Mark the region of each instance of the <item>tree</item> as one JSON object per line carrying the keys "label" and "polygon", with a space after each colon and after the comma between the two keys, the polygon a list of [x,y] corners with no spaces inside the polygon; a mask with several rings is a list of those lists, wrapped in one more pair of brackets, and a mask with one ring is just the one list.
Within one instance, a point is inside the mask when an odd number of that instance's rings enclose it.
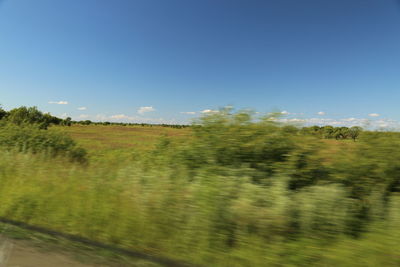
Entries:
{"label": "tree", "polygon": [[333,128],[335,129],[333,134],[336,140],[341,139],[347,139],[349,135],[349,128],[347,127],[336,127],[338,128]]}
{"label": "tree", "polygon": [[351,127],[348,131],[349,136],[354,140],[352,141],[356,141],[356,140],[362,131],[363,129],[361,127],[357,126],[352,126],[354,127]]}
{"label": "tree", "polygon": [[321,128],[322,132],[324,138],[327,139],[333,138],[333,135],[335,130],[333,126],[327,125],[329,126],[325,126]]}
{"label": "tree", "polygon": [[347,139],[349,136],[349,128],[347,127],[340,127],[340,131],[342,135],[343,140],[344,139]]}
{"label": "tree", "polygon": [[48,121],[48,117],[45,117],[43,113],[39,111],[36,107],[30,107],[28,108],[24,106],[21,106],[23,107],[13,109],[9,111],[9,113],[7,117],[7,121],[17,125],[28,124],[36,124],[36,123],[40,125],[40,128],[45,129],[47,128],[50,122]]}
{"label": "tree", "polygon": [[7,112],[0,107],[0,120],[5,117],[7,116]]}
{"label": "tree", "polygon": [[79,122],[83,125],[88,125],[92,124],[92,121],[90,120],[87,120]]}
{"label": "tree", "polygon": [[38,107],[29,107],[21,106],[23,107],[16,108],[9,111],[6,117],[6,120],[11,123],[18,125],[29,124],[34,124],[38,125],[40,129],[46,129],[51,124],[60,124],[62,121],[62,119],[52,116],[48,113],[43,113],[36,108]]}
{"label": "tree", "polygon": [[65,126],[71,126],[72,122],[72,121],[71,117],[68,117],[62,121],[62,124]]}
{"label": "tree", "polygon": [[58,125],[62,124],[63,120],[63,119],[53,116],[50,115],[50,113],[46,113],[44,114],[43,115],[43,120],[47,122],[49,124],[53,124]]}
{"label": "tree", "polygon": [[300,130],[296,127],[292,125],[286,125],[282,127],[282,131],[285,133],[293,135],[296,135],[299,131]]}

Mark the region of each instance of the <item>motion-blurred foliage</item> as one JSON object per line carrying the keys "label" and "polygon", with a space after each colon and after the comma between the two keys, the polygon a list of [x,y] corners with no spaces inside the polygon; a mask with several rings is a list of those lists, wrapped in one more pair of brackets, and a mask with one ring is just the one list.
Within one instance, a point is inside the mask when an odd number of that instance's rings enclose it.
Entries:
{"label": "motion-blurred foliage", "polygon": [[[249,112],[235,112],[225,109],[197,120],[192,127],[191,135],[182,140],[163,137],[156,148],[146,153],[137,151],[123,165],[105,161],[90,162],[86,167],[61,158],[47,159],[28,153],[24,154],[8,149],[0,153],[0,216],[86,237],[95,240],[148,253],[210,266],[399,266],[400,254],[397,247],[400,236],[400,209],[399,190],[400,168],[400,133],[362,132],[357,142],[342,140],[325,140],[290,126],[279,124],[272,115],[257,119]],[[22,134],[13,133],[17,138],[0,135],[0,143],[6,140],[31,140]],[[3,147],[20,146],[16,142]]]}

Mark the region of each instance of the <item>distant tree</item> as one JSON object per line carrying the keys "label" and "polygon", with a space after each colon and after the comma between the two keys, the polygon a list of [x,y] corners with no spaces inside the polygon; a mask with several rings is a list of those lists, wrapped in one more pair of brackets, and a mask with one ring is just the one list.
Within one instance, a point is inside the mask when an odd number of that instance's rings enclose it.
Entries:
{"label": "distant tree", "polygon": [[328,139],[333,138],[333,135],[335,130],[333,126],[327,125],[329,126],[325,126],[321,128],[323,138]]}
{"label": "distant tree", "polygon": [[65,126],[71,126],[72,124],[72,119],[69,117],[68,117],[62,121],[62,124]]}
{"label": "distant tree", "polygon": [[311,129],[313,133],[318,133],[321,129],[321,127],[317,126],[312,126]]}
{"label": "distant tree", "polygon": [[47,128],[51,123],[58,124],[61,120],[48,114],[44,114],[35,107],[29,107],[21,106],[23,107],[13,109],[9,111],[7,117],[7,121],[17,125],[28,124],[38,124],[40,129],[47,129]]}
{"label": "distant tree", "polygon": [[[285,133],[293,135],[297,134],[299,130],[298,128],[292,125],[286,125],[282,127],[282,131]],[[184,126],[182,125],[181,127],[183,128]]]}
{"label": "distant tree", "polygon": [[340,127],[341,130],[340,130],[342,134],[342,138],[345,139],[347,139],[349,136],[349,128],[347,127]]}
{"label": "distant tree", "polygon": [[353,139],[353,141],[357,141],[356,140],[362,131],[363,129],[361,127],[357,126],[354,126],[349,129],[348,128],[348,133],[349,137]]}
{"label": "distant tree", "polygon": [[344,139],[348,138],[349,132],[347,127],[336,127],[335,129],[334,127],[334,132],[333,134],[336,140],[343,139]]}
{"label": "distant tree", "polygon": [[3,118],[7,116],[7,112],[3,109],[0,107],[0,120]]}
{"label": "distant tree", "polygon": [[82,121],[81,124],[84,125],[88,125],[92,124],[92,121],[90,120],[84,120],[86,121]]}
{"label": "distant tree", "polygon": [[46,114],[43,114],[44,121],[45,121],[50,124],[53,124],[58,125],[62,124],[63,120],[63,119],[53,116],[52,116],[48,113],[44,113]]}
{"label": "distant tree", "polygon": [[337,140],[342,139],[346,139],[351,138],[355,141],[363,130],[360,126],[355,126],[350,128],[346,127],[334,127],[329,125],[327,126],[320,127],[318,126],[304,127],[300,129],[300,133],[304,135],[313,135],[322,138],[329,139],[334,138]]}

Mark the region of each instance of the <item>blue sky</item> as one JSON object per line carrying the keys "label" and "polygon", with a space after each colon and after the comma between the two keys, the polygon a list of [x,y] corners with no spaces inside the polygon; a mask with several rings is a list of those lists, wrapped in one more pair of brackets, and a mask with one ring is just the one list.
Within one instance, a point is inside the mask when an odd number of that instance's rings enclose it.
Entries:
{"label": "blue sky", "polygon": [[57,116],[66,115],[78,119],[161,122],[188,122],[205,110],[213,110],[230,104],[239,109],[250,108],[260,112],[276,110],[286,111],[286,119],[317,123],[355,124],[368,119],[377,124],[394,124],[400,120],[399,104],[400,94],[400,6],[395,0],[259,0],[114,0],[0,0],[0,102],[6,110],[23,105],[36,106]]}

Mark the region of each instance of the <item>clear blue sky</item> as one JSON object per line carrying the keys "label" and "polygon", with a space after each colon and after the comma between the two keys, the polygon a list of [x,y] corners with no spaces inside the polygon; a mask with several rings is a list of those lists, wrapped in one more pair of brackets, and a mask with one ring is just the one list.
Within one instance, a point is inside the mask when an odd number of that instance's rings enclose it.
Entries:
{"label": "clear blue sky", "polygon": [[[0,103],[7,109],[23,105],[36,106],[55,115],[67,114],[75,119],[84,118],[92,119],[135,120],[186,122],[197,115],[185,114],[180,112],[198,112],[227,105],[267,112],[276,109],[289,111],[288,118],[337,120],[366,118],[383,121],[400,120],[400,4],[393,0],[191,0],[0,0]],[[69,104],[49,104],[65,100]],[[370,113],[380,114],[373,118]],[[326,115],[316,115],[322,111]]]}

